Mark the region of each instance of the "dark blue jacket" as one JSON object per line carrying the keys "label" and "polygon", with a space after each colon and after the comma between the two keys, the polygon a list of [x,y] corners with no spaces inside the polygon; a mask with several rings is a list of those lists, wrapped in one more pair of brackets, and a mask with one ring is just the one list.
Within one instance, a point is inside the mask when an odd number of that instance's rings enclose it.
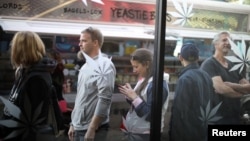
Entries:
{"label": "dark blue jacket", "polygon": [[219,118],[221,117],[216,117],[216,114],[210,117],[207,116],[212,109],[215,105],[213,100],[214,92],[213,83],[209,75],[204,71],[199,68],[198,64],[194,63],[187,66],[181,70],[175,91],[175,95],[172,108],[172,113],[170,121],[170,132],[169,130],[170,141],[207,141],[207,124],[213,124],[215,119]]}

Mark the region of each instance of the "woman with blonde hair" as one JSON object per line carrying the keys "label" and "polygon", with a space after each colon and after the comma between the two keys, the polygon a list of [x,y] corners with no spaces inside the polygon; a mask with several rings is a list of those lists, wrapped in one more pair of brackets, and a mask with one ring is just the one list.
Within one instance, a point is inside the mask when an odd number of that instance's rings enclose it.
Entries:
{"label": "woman with blonde hair", "polygon": [[[8,120],[18,123],[14,126],[6,125],[6,129],[2,132],[5,139],[13,141],[15,140],[22,141],[30,140],[37,141],[43,137],[40,131],[43,130],[43,132],[53,132],[53,129],[48,127],[49,111],[49,107],[53,102],[51,104],[52,99],[51,92],[51,72],[55,67],[56,63],[51,59],[47,58],[44,44],[39,35],[33,32],[27,31],[20,31],[15,34],[12,41],[11,46],[11,61],[13,65],[14,69],[16,69],[15,81],[9,96],[9,102],[13,104],[13,106],[11,106],[5,104],[3,119]],[[13,107],[17,107],[20,111],[19,116]]]}

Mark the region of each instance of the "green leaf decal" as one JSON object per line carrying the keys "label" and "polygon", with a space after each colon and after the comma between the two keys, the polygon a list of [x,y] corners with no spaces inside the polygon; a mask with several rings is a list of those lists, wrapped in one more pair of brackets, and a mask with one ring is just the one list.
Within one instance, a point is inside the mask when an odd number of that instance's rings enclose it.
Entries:
{"label": "green leaf decal", "polygon": [[16,137],[20,135],[22,135],[22,139],[23,138],[27,137],[30,133],[30,131],[36,131],[37,127],[38,129],[46,119],[46,117],[39,117],[41,113],[43,105],[45,104],[42,101],[39,105],[35,110],[36,111],[32,114],[31,108],[31,104],[27,96],[28,95],[25,95],[24,100],[24,111],[22,112],[20,108],[15,105],[5,98],[1,96],[0,97],[0,98],[4,104],[7,109],[9,113],[13,118],[2,120],[0,120],[0,125],[2,125],[8,128],[14,128],[12,129],[14,130],[3,139],[8,139]]}
{"label": "green leaf decal", "polygon": [[31,121],[31,119],[30,119],[32,114],[31,111],[31,105],[29,101],[27,96],[25,96],[24,99],[24,109],[27,109],[25,111],[27,115],[27,117],[28,119],[26,120]]}
{"label": "green leaf decal", "polygon": [[[40,111],[42,111],[43,103],[40,103],[35,112],[32,120],[32,123],[35,123],[38,119],[39,121],[38,117],[39,119]],[[41,122],[42,122],[42,121],[41,120]]]}
{"label": "green leaf decal", "polygon": [[211,108],[210,99],[207,105],[205,111],[200,105],[200,109],[201,115],[202,116],[198,117],[203,123],[203,124],[207,125],[208,124],[214,124],[214,123],[222,118],[221,116],[216,116],[216,114],[222,103],[223,102],[221,102],[215,106],[215,107],[211,109]]}
{"label": "green leaf decal", "polygon": [[14,120],[9,119],[7,120],[2,120],[0,121],[0,125],[4,125],[3,126],[11,128],[20,127],[25,126],[23,124]]}
{"label": "green leaf decal", "polygon": [[221,101],[220,103],[213,108],[209,114],[208,119],[211,119],[209,118],[214,117],[222,103]]}
{"label": "green leaf decal", "polygon": [[21,129],[19,130],[15,130],[9,134],[9,135],[4,138],[5,139],[10,139],[22,134],[23,133],[25,129]]}
{"label": "green leaf decal", "polygon": [[210,112],[210,106],[211,108],[210,103],[210,99],[206,107],[206,109],[205,117],[208,117]]}

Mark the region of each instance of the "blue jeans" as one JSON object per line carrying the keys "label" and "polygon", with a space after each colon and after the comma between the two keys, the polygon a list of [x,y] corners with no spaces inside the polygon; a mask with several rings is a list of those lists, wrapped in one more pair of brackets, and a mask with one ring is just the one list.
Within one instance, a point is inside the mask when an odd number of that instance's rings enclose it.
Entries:
{"label": "blue jeans", "polygon": [[[96,132],[95,136],[94,141],[106,141],[107,133],[108,135],[109,124],[103,124],[105,125],[101,125]],[[84,141],[85,133],[86,135],[87,130],[75,130],[74,135],[74,141]]]}

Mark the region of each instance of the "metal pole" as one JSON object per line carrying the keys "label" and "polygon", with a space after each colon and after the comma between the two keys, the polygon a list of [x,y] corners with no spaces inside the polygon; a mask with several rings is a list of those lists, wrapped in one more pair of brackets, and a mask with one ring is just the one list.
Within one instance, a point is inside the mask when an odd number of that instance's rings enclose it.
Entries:
{"label": "metal pole", "polygon": [[161,141],[161,124],[162,104],[163,79],[164,65],[165,44],[166,24],[166,14],[167,0],[156,0],[156,15],[155,26],[154,53],[154,65],[153,84],[153,92],[152,101],[153,99],[151,110],[151,122],[150,137],[150,141]]}

